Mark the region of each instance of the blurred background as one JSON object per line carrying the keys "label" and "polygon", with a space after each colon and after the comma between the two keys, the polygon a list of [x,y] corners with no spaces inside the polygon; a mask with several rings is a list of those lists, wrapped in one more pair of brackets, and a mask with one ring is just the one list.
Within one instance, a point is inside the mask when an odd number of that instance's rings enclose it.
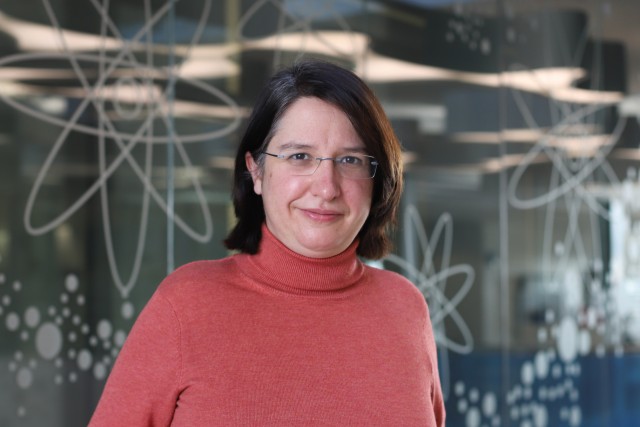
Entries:
{"label": "blurred background", "polygon": [[406,186],[393,254],[373,264],[400,272],[419,286],[428,302],[435,330],[449,426],[633,426],[640,417],[640,41],[640,3],[621,0],[321,0],[189,0],[0,0],[0,426],[86,426],[111,368],[133,322],[164,275],[188,261],[228,256],[221,242],[234,221],[230,193],[233,158],[246,118],[259,89],[272,72],[304,56],[328,59],[356,71],[376,91],[404,147]]}

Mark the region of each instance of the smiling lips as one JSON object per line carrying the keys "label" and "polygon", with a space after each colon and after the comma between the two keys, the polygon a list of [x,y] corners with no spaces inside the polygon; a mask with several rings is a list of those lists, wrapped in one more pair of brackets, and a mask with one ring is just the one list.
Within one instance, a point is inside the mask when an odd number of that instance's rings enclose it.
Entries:
{"label": "smiling lips", "polygon": [[315,221],[320,222],[331,222],[343,215],[339,212],[331,210],[317,209],[301,209],[304,214],[309,218]]}

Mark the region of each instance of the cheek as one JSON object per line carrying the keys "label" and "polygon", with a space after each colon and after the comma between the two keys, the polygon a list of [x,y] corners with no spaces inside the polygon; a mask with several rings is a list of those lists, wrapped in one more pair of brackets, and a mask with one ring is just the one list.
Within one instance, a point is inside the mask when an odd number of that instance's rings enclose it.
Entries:
{"label": "cheek", "polygon": [[359,221],[365,221],[370,214],[372,201],[372,194],[371,189],[367,186],[355,186],[343,192],[343,199],[348,206],[353,218]]}
{"label": "cheek", "polygon": [[301,187],[299,180],[294,180],[289,177],[285,177],[275,174],[266,173],[263,178],[261,186],[263,200],[269,205],[271,210],[284,210],[289,204],[297,199],[299,199],[304,192]]}
{"label": "cheek", "polygon": [[365,184],[353,189],[352,195],[350,196],[354,201],[357,200],[360,205],[365,206],[369,209],[371,207],[373,186],[369,184]]}

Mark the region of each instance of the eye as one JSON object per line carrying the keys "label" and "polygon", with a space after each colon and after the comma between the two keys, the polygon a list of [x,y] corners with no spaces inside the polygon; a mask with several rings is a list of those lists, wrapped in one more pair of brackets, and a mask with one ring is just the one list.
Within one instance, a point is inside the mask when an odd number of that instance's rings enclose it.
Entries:
{"label": "eye", "polygon": [[364,163],[363,159],[357,156],[344,156],[339,159],[339,162],[346,165],[353,166],[359,166],[363,164]]}
{"label": "eye", "polygon": [[305,153],[294,153],[287,156],[287,160],[298,161],[302,161],[311,160],[312,158],[309,154]]}

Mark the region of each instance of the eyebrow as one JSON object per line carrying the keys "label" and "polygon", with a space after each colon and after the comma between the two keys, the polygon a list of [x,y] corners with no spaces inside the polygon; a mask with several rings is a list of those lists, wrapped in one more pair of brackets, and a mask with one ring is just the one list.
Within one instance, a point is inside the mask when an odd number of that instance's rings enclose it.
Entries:
{"label": "eyebrow", "polygon": [[[307,143],[291,141],[278,146],[278,149],[282,150],[313,149],[317,149],[317,147],[313,145]],[[366,154],[367,152],[366,148],[362,147],[344,147],[339,150],[343,152],[354,153],[361,153]]]}
{"label": "eyebrow", "polygon": [[307,149],[314,148],[312,145],[299,142],[288,142],[279,146],[278,148],[282,150],[301,149]]}

